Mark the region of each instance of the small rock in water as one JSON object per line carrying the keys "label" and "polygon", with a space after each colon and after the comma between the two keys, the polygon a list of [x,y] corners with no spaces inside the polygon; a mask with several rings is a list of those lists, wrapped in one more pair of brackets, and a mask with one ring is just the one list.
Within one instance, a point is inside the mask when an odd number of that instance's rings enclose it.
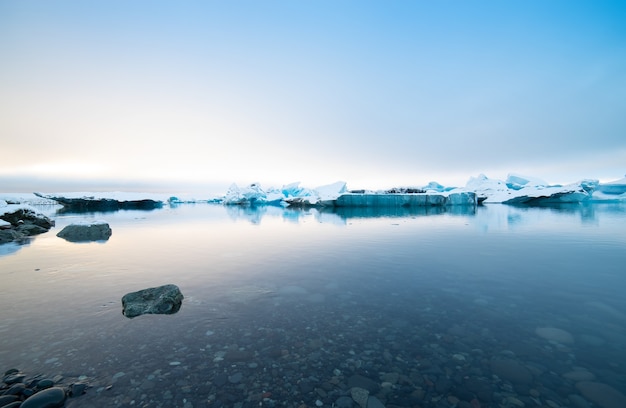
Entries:
{"label": "small rock in water", "polygon": [[351,395],[353,400],[362,408],[367,408],[367,404],[369,395],[369,391],[365,389],[358,387],[354,387],[352,388],[351,389]]}
{"label": "small rock in water", "polygon": [[228,377],[228,381],[231,383],[235,384],[239,383],[242,379],[243,378],[243,374],[240,372],[238,372]]}
{"label": "small rock in water", "polygon": [[87,387],[87,384],[83,383],[75,383],[70,386],[70,388],[69,392],[71,397],[76,397],[81,395],[84,394]]}
{"label": "small rock in water", "polygon": [[62,407],[64,403],[66,397],[65,392],[62,388],[58,387],[53,387],[41,391],[35,394],[22,403],[21,408],[55,408]]}
{"label": "small rock in water", "polygon": [[1,395],[0,398],[0,407],[4,407],[7,406],[7,405],[19,400],[18,396],[14,395]]}
{"label": "small rock in water", "polygon": [[16,383],[12,385],[11,386],[8,390],[4,391],[5,396],[6,395],[20,395],[26,389],[26,385],[23,383]]}
{"label": "small rock in water", "polygon": [[515,384],[530,384],[533,379],[531,372],[523,365],[515,360],[506,358],[504,359],[496,359],[491,360],[491,370],[497,375],[502,378],[510,381]]}
{"label": "small rock in water", "polygon": [[571,394],[567,396],[573,406],[573,408],[591,408],[591,406],[584,398],[579,395],[575,394]]}
{"label": "small rock in water", "polygon": [[553,341],[564,344],[570,344],[574,343],[574,339],[572,335],[568,332],[564,330],[558,328],[550,327],[539,327],[534,331],[538,336],[550,341]]}
{"label": "small rock in water", "polygon": [[588,371],[584,370],[575,370],[563,374],[562,376],[567,379],[577,382],[582,381],[592,381],[595,379],[595,375],[592,373]]}
{"label": "small rock in water", "polygon": [[50,388],[55,385],[54,384],[53,380],[49,379],[42,379],[37,382],[37,388],[41,389],[45,389]]}
{"label": "small rock in water", "polygon": [[178,287],[172,284],[158,286],[160,287],[149,288],[135,292],[128,293],[122,297],[123,315],[129,318],[133,318],[145,314],[173,314],[178,312],[182,304],[183,296]]}
{"label": "small rock in water", "polygon": [[334,406],[337,408],[352,408],[353,406],[353,401],[354,400],[349,397],[345,396],[341,396],[335,401]]}
{"label": "small rock in water", "polygon": [[626,407],[626,396],[622,393],[614,388],[606,384],[588,381],[583,381],[576,384],[576,386],[583,396],[597,405],[602,408],[622,408]]}
{"label": "small rock in water", "polygon": [[71,242],[107,241],[112,234],[109,224],[103,221],[96,221],[89,223],[79,223],[67,225],[56,235],[59,237]]}
{"label": "small rock in water", "polygon": [[367,402],[367,408],[385,408],[384,404],[376,397],[374,396],[369,396]]}
{"label": "small rock in water", "polygon": [[25,375],[18,372],[13,372],[3,377],[3,382],[8,385],[9,385],[22,382],[26,376]]}

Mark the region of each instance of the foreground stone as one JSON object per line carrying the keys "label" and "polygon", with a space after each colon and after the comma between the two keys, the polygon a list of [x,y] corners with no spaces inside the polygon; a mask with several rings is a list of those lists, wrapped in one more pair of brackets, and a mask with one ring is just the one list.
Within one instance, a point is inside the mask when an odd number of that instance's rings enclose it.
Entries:
{"label": "foreground stone", "polygon": [[175,314],[180,308],[184,297],[177,286],[172,284],[160,286],[126,294],[122,298],[123,314],[130,319],[143,314]]}
{"label": "foreground stone", "polygon": [[612,387],[606,384],[588,381],[583,381],[576,384],[576,386],[583,396],[597,405],[602,408],[622,408],[626,407],[626,397],[623,393]]}
{"label": "foreground stone", "polygon": [[108,223],[104,221],[94,221],[96,222],[74,223],[65,227],[56,235],[59,237],[71,242],[105,241],[109,239],[112,233],[112,231]]}
{"label": "foreground stone", "polygon": [[28,399],[22,403],[21,408],[55,408],[63,406],[66,398],[65,390],[59,387],[52,387],[38,392]]}
{"label": "foreground stone", "polygon": [[0,212],[0,244],[15,241],[23,240],[28,237],[46,232],[54,225],[54,221],[30,208],[18,208],[13,211],[8,211],[4,213]]}

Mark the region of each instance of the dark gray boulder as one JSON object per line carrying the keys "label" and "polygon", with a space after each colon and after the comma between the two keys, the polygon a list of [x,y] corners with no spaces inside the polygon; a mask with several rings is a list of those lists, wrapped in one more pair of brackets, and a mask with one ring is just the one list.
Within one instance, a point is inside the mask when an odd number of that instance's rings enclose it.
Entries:
{"label": "dark gray boulder", "polygon": [[53,387],[41,391],[35,394],[22,403],[21,408],[55,408],[63,406],[66,398],[65,390],[59,387]]}
{"label": "dark gray boulder", "polygon": [[108,223],[101,221],[96,221],[92,222],[78,223],[68,225],[56,235],[59,237],[71,242],[105,241],[109,239],[112,233],[112,231]]}
{"label": "dark gray boulder", "polygon": [[180,308],[184,297],[177,286],[172,284],[160,286],[126,294],[122,298],[123,314],[130,319],[143,314],[175,314]]}
{"label": "dark gray boulder", "polygon": [[21,241],[30,236],[37,235],[48,231],[54,225],[54,221],[44,215],[29,208],[16,208],[12,211],[0,212],[0,220],[4,221],[0,223],[0,244],[15,241]]}

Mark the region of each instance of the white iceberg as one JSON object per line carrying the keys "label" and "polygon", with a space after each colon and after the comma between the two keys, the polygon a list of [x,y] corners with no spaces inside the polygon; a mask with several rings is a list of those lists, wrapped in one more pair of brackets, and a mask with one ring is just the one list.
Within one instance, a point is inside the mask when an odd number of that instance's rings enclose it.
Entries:
{"label": "white iceberg", "polygon": [[262,204],[280,204],[284,197],[282,192],[275,189],[271,189],[266,192],[261,187],[260,183],[253,183],[246,187],[240,188],[237,184],[233,183],[226,194],[222,201],[224,204],[231,205],[248,205],[252,206]]}
{"label": "white iceberg", "polygon": [[[474,191],[479,198],[479,202],[494,203],[536,205],[550,204],[579,203],[590,200],[595,188],[599,183],[595,180],[584,180],[563,186],[559,185],[551,186],[541,180],[517,175],[509,176],[508,183],[500,180],[490,179],[482,173],[478,176],[470,178],[466,186],[457,191]],[[509,187],[510,182],[515,188]]]}
{"label": "white iceberg", "polygon": [[596,190],[593,194],[592,200],[597,202],[598,201],[626,201],[626,175],[624,178],[610,182],[605,183],[601,183],[598,185]]}
{"label": "white iceberg", "polygon": [[[214,203],[248,206],[267,205],[285,207],[299,207],[348,205],[347,201],[354,200],[360,205],[409,205],[466,205],[486,203],[498,203],[532,205],[591,202],[626,202],[626,177],[607,183],[601,183],[597,180],[584,180],[565,185],[550,185],[544,180],[515,173],[508,173],[506,181],[488,178],[484,173],[470,178],[464,187],[449,187],[432,181],[422,188],[410,187],[376,191],[370,190],[348,190],[346,182],[342,181],[315,188],[303,188],[298,181],[278,188],[263,189],[260,183],[252,183],[244,188],[232,183],[225,196],[199,199],[188,196],[174,196],[162,194],[123,192],[79,192],[48,194],[18,194],[0,193],[0,215],[9,206],[16,203],[46,204],[59,203],[67,207],[92,210],[137,209],[159,208],[163,205],[174,205],[184,203]],[[337,199],[347,195],[353,196],[346,199]],[[475,200],[470,194],[475,194]]]}
{"label": "white iceberg", "polygon": [[347,191],[345,182],[337,182],[332,184],[318,187],[314,189],[301,188],[298,183],[293,183],[286,185],[281,188],[271,188],[266,191],[261,187],[259,183],[253,183],[246,187],[241,188],[236,184],[232,184],[227,193],[223,198],[222,203],[228,205],[244,205],[248,206],[263,205],[278,205],[282,206],[293,205],[307,206],[312,205],[323,205],[334,200],[340,195]]}

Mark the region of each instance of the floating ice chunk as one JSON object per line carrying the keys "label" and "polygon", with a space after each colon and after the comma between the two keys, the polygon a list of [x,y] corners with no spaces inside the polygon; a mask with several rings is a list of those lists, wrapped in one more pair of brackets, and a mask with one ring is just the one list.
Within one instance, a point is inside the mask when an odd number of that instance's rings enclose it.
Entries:
{"label": "floating ice chunk", "polygon": [[601,193],[609,195],[621,195],[626,194],[626,175],[624,178],[610,182],[606,183],[599,183],[597,190]]}
{"label": "floating ice chunk", "polygon": [[233,183],[226,194],[223,201],[224,204],[245,205],[252,205],[265,203],[267,196],[261,187],[259,183],[253,183],[246,187],[240,189],[237,184]]}

